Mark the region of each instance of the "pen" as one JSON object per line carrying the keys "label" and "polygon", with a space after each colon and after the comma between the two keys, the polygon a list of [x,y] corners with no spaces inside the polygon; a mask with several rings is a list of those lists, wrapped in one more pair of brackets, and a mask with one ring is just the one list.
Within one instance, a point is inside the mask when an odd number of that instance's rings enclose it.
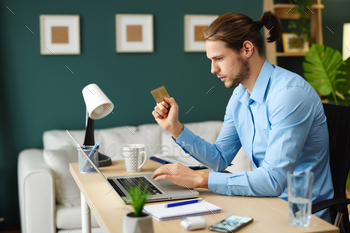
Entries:
{"label": "pen", "polygon": [[198,198],[198,199],[191,200],[179,202],[174,203],[170,203],[166,205],[166,208],[174,207],[184,205],[196,203],[198,203],[198,202],[203,200],[202,198]]}

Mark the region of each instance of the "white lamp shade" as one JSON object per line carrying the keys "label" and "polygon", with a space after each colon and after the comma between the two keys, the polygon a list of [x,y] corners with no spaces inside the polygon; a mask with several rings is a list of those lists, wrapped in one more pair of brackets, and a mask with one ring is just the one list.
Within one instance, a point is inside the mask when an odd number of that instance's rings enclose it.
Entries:
{"label": "white lamp shade", "polygon": [[110,100],[96,84],[88,84],[82,91],[82,92],[88,113],[90,118],[94,120],[103,118],[104,117],[111,113],[114,107],[113,103]]}
{"label": "white lamp shade", "polygon": [[343,60],[345,61],[350,55],[350,23],[345,23],[343,27]]}

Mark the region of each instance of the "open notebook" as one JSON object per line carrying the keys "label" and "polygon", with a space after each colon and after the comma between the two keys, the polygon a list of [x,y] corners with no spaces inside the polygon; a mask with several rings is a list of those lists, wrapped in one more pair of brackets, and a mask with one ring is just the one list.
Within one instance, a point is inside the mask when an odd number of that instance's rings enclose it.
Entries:
{"label": "open notebook", "polygon": [[152,214],[153,218],[154,218],[159,221],[169,220],[174,219],[191,216],[195,216],[208,214],[212,214],[216,213],[221,212],[221,208],[215,205],[210,203],[203,200],[197,203],[167,208],[165,203],[161,204],[145,205],[143,209],[143,210]]}

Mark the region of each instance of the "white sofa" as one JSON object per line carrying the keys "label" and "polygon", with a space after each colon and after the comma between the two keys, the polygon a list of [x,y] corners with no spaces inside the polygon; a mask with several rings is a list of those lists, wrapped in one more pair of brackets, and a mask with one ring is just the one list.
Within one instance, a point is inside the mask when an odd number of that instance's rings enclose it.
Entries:
{"label": "white sofa", "polygon": [[[72,141],[64,130],[53,130],[44,132],[43,137],[44,149],[26,149],[21,152],[18,159],[18,179],[21,223],[22,233],[26,233],[81,232],[81,223],[80,192],[69,172],[68,165],[69,163],[78,161],[77,151]],[[99,151],[104,154],[111,156],[113,160],[123,160],[119,152],[122,144],[129,143],[138,143],[145,144],[147,152],[151,155],[162,153],[166,150],[167,153],[178,154],[180,153],[181,148],[173,142],[169,134],[156,124],[146,124],[138,126],[125,126],[99,130],[95,130],[95,140],[101,141]],[[220,131],[222,125],[222,121],[208,121],[206,122],[190,123],[185,125],[196,134],[208,141],[214,143]],[[230,166],[227,170],[231,172],[244,171],[252,170],[251,162],[242,149],[234,160],[234,166]],[[84,130],[69,130],[79,143],[83,142],[85,133]],[[93,216],[92,217],[92,232],[102,232]]]}

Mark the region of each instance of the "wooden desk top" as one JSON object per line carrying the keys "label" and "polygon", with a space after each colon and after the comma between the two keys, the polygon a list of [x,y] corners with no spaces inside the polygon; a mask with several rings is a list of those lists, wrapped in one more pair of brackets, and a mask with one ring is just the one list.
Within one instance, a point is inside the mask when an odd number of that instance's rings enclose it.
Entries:
{"label": "wooden desk top", "polygon": [[[309,227],[294,227],[289,224],[288,202],[276,197],[253,197],[231,196],[218,195],[207,189],[197,189],[200,193],[199,197],[222,208],[221,213],[207,215],[203,215],[207,222],[207,227],[199,232],[211,232],[208,227],[232,215],[237,215],[251,217],[254,219],[252,223],[244,227],[237,232],[244,233],[255,232],[277,233],[286,232],[290,233],[295,232],[320,232],[338,233],[339,229],[325,221],[312,215]],[[90,174],[79,173],[77,162],[70,165],[70,171],[78,186],[100,226],[105,233],[109,232],[111,233],[122,232],[122,225],[124,214],[133,211],[132,206],[125,204],[102,178],[98,173]],[[154,233],[189,232],[180,226],[179,219],[164,221],[158,221],[153,218]],[[125,165],[124,161],[114,161],[111,166],[99,168],[106,177],[126,174]],[[143,167],[142,173],[148,172],[152,172],[158,167],[162,165],[149,159]],[[157,204],[155,203],[150,203],[146,205]]]}

